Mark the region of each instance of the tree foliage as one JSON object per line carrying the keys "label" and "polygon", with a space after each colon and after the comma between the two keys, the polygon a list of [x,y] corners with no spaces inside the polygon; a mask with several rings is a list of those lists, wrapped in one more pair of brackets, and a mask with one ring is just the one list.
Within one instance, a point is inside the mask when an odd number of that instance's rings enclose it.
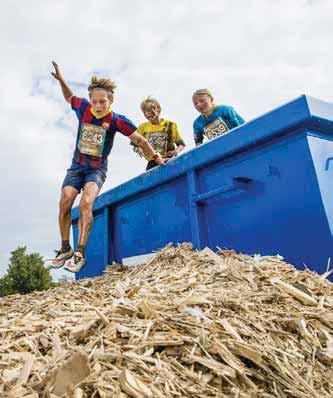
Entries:
{"label": "tree foliage", "polygon": [[37,290],[46,290],[52,286],[52,278],[48,269],[44,268],[44,263],[42,257],[37,253],[26,254],[26,246],[22,247],[19,247],[11,253],[7,274],[0,279],[0,296],[4,296],[17,293],[25,294]]}

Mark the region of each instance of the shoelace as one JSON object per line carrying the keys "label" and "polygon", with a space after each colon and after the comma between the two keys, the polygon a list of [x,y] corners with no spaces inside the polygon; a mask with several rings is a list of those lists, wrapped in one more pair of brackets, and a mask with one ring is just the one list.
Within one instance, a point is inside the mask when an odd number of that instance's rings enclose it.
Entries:
{"label": "shoelace", "polygon": [[54,250],[55,254],[56,252],[55,258],[56,258],[62,253],[61,250]]}
{"label": "shoelace", "polygon": [[80,256],[74,255],[73,259],[74,261],[72,262],[76,265],[83,259],[84,259],[83,255],[82,257]]}
{"label": "shoelace", "polygon": [[61,254],[61,250],[54,250],[55,254],[55,257],[53,258],[48,258],[44,259],[45,262],[52,261],[56,260],[59,255]]}

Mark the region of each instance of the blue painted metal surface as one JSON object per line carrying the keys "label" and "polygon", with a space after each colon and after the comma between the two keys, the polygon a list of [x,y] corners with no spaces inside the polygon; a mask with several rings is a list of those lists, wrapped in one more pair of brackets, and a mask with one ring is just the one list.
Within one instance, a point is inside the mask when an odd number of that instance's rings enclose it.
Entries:
{"label": "blue painted metal surface", "polygon": [[[163,167],[159,167],[137,177],[99,196],[94,205],[94,223],[87,248],[87,266],[76,276],[80,278],[101,274],[105,266],[113,261],[120,262],[123,258],[147,253],[158,249],[170,242],[192,241],[196,248],[209,247],[227,247],[246,253],[279,254],[298,267],[306,266],[320,273],[325,272],[328,260],[333,254],[333,202],[332,198],[333,164],[333,105],[305,96],[303,96],[241,126],[227,134],[188,152]],[[78,208],[72,210],[74,238],[77,239]]]}

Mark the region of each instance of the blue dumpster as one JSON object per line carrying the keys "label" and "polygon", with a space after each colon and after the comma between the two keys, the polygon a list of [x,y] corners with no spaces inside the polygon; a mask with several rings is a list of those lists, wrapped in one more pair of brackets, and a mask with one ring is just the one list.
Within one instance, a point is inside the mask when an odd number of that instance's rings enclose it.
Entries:
{"label": "blue dumpster", "polygon": [[[329,259],[333,256],[333,242],[332,238],[333,218],[332,184],[333,178],[333,105],[307,96],[300,97],[232,131],[182,155],[163,167],[159,167],[137,177],[99,196],[94,205],[94,223],[87,248],[87,265],[76,277],[80,278],[100,275],[106,265],[113,261],[121,262],[123,258],[149,253],[162,247],[171,242],[191,241],[196,249],[208,246],[213,249],[220,247],[232,248],[243,253],[269,255],[280,254],[288,261],[301,268],[305,266],[320,273],[325,273]],[[78,239],[78,207],[72,210],[74,241]]]}

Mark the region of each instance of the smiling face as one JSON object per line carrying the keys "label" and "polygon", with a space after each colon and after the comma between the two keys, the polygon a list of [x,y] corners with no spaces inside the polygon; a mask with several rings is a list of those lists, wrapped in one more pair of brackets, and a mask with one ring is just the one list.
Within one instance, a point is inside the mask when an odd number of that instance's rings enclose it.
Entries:
{"label": "smiling face", "polygon": [[193,104],[197,111],[205,116],[207,116],[211,114],[214,108],[213,98],[207,94],[199,94],[193,96]]}
{"label": "smiling face", "polygon": [[93,112],[97,115],[97,116],[102,115],[108,112],[113,101],[113,97],[105,90],[101,89],[94,89],[90,94],[90,100],[92,107]]}
{"label": "smiling face", "polygon": [[159,122],[159,118],[161,110],[156,106],[154,104],[150,103],[151,104],[147,104],[142,110],[143,113],[147,120],[153,124],[158,124]]}

